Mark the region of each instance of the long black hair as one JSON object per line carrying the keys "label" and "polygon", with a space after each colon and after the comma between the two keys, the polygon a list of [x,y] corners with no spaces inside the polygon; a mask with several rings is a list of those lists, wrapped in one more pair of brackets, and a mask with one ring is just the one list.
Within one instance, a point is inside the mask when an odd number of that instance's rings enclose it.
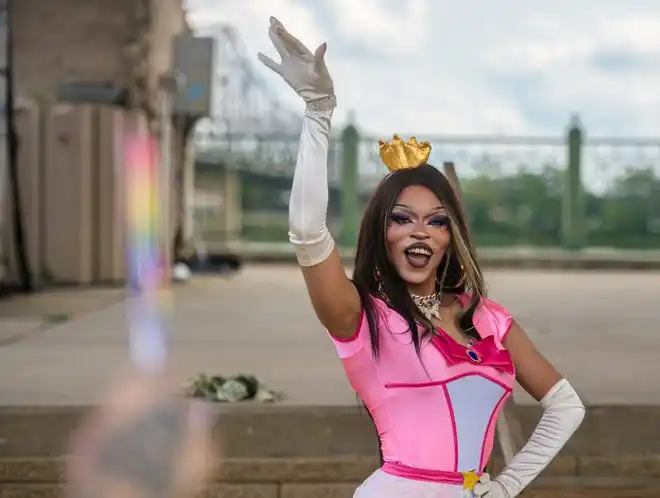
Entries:
{"label": "long black hair", "polygon": [[[473,324],[473,314],[485,292],[482,274],[478,264],[474,247],[470,240],[465,217],[453,188],[443,173],[429,164],[415,168],[396,171],[384,178],[376,189],[365,211],[359,232],[353,277],[353,281],[359,293],[369,328],[373,353],[378,359],[379,347],[379,319],[372,298],[385,296],[389,306],[399,313],[407,323],[415,349],[419,354],[421,339],[424,335],[432,333],[433,326],[420,312],[411,297],[404,280],[400,277],[391,261],[387,247],[386,236],[389,219],[394,205],[405,187],[416,185],[425,187],[432,191],[441,202],[450,220],[451,243],[437,269],[437,288],[447,292],[468,293],[471,299],[459,316],[459,326],[465,334],[478,340],[479,336]],[[423,329],[421,335],[419,329],[420,323]]]}

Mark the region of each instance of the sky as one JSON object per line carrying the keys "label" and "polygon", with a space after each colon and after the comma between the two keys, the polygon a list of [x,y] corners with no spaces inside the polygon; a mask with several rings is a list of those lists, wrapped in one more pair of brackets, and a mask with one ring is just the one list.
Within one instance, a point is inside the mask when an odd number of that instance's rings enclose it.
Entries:
{"label": "sky", "polygon": [[322,42],[328,42],[327,61],[339,101],[337,121],[344,121],[351,112],[361,128],[376,134],[413,132],[417,134],[562,134],[572,115],[577,114],[590,135],[660,137],[660,0],[556,0],[552,2],[533,0],[293,0],[188,0],[189,19],[193,27],[226,22],[236,27],[251,61],[285,104],[295,110],[301,104],[291,89],[255,59],[260,50],[276,59],[276,53],[267,36],[269,15],[274,15],[312,50]]}

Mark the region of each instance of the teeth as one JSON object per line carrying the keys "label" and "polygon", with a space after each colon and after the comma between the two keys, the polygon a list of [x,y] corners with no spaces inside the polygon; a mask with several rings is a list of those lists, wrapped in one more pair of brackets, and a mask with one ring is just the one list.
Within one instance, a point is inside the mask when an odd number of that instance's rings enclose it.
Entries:
{"label": "teeth", "polygon": [[406,251],[407,253],[421,255],[429,257],[431,256],[431,252],[429,250],[422,248],[411,248]]}

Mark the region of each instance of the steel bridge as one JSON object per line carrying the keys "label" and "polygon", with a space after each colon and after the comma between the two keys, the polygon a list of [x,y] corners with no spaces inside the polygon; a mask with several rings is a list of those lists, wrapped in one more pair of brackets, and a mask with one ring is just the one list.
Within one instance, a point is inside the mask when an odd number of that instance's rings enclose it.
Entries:
{"label": "steel bridge", "polygon": [[[232,198],[244,230],[249,224],[256,232],[265,233],[267,228],[277,226],[285,235],[288,193],[297,155],[302,116],[302,102],[296,110],[295,97],[286,102],[272,87],[273,79],[246,50],[236,29],[227,24],[217,24],[198,30],[198,35],[215,37],[218,42],[213,109],[211,117],[199,123],[196,129],[196,160],[200,181],[197,187],[196,211],[206,220],[203,224],[215,224],[222,211],[222,198]],[[483,185],[493,185],[480,180],[494,179],[505,185],[498,198],[489,187],[479,194],[488,197],[489,217],[496,221],[504,216],[520,218],[519,224],[524,224],[532,207],[526,205],[504,208],[505,198],[517,198],[513,190],[525,188],[519,179],[527,173],[547,175],[551,196],[564,199],[569,195],[572,199],[566,205],[578,211],[570,215],[582,219],[581,223],[596,226],[601,222],[602,213],[591,213],[589,220],[579,198],[583,189],[591,194],[630,198],[639,201],[640,214],[655,233],[660,230],[659,206],[660,202],[660,138],[593,137],[583,131],[578,119],[574,119],[566,129],[549,136],[431,136],[423,133],[416,136],[429,140],[433,147],[431,162],[438,165],[445,161],[455,162],[461,180],[478,179],[471,190]],[[343,141],[342,125],[334,127],[329,159],[330,215],[343,224],[349,209],[353,218],[359,217],[360,205],[386,173],[378,156],[378,136],[358,131],[353,145],[357,160],[349,164],[343,156],[347,143]],[[233,172],[247,188],[238,197],[227,194],[213,176],[221,176]],[[241,229],[226,220],[219,230],[238,234]],[[342,181],[342,171],[351,173],[357,171],[358,182]],[[362,201],[342,202],[352,196]],[[630,171],[638,171],[637,177],[630,177]]]}

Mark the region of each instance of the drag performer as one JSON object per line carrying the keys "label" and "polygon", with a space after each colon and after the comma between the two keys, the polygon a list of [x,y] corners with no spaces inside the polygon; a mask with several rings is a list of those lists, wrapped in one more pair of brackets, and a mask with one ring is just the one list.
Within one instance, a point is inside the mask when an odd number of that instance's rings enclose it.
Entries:
{"label": "drag performer", "polygon": [[[398,138],[380,144],[380,156],[390,173],[380,182],[365,212],[359,234],[353,279],[348,279],[325,221],[328,198],[327,159],[331,121],[336,102],[333,85],[324,60],[326,43],[312,53],[272,17],[268,34],[281,58],[280,64],[259,53],[259,60],[280,76],[300,95],[306,106],[289,206],[290,234],[314,309],[335,345],[350,383],[371,414],[378,432],[384,464],[356,490],[356,497],[514,498],[551,462],[583,420],[585,408],[569,382],[539,353],[518,324],[502,306],[486,297],[484,281],[457,197],[445,175],[427,163],[431,145]],[[496,420],[516,381],[543,405],[543,415],[528,442],[498,476],[492,478],[483,472],[493,446]]]}

